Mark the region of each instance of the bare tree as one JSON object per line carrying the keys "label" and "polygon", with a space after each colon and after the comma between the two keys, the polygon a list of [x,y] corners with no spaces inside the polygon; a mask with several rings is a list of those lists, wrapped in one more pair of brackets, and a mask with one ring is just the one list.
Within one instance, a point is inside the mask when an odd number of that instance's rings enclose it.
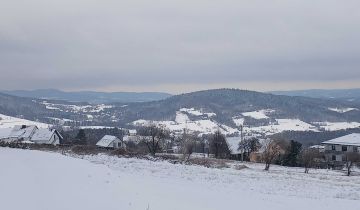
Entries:
{"label": "bare tree", "polygon": [[146,144],[150,154],[153,156],[155,156],[156,152],[160,151],[162,145],[165,139],[169,134],[169,132],[163,127],[162,126],[150,125],[151,126],[141,128],[139,134],[142,136],[140,140]]}
{"label": "bare tree", "polygon": [[242,162],[244,159],[244,155],[245,153],[248,159],[250,157],[250,153],[254,152],[258,150],[260,146],[259,140],[256,138],[245,138],[239,143],[239,147],[238,150],[242,151]]}
{"label": "bare tree", "polygon": [[215,158],[223,158],[227,156],[230,152],[228,146],[226,142],[225,136],[218,130],[211,136],[210,141],[210,153],[214,154]]}
{"label": "bare tree", "polygon": [[320,154],[319,150],[311,148],[309,148],[301,151],[301,161],[305,169],[304,173],[308,173],[310,168],[314,167],[314,163],[317,161],[315,160],[321,158],[321,154]]}
{"label": "bare tree", "polygon": [[345,159],[346,163],[345,166],[347,170],[347,176],[350,176],[352,171],[352,167],[355,165],[353,164],[360,163],[360,153],[356,152],[348,152],[347,154],[346,152]]}
{"label": "bare tree", "polygon": [[192,155],[195,149],[196,143],[196,137],[188,132],[185,128],[184,131],[181,137],[181,148],[185,163],[186,162],[190,159],[191,153]]}
{"label": "bare tree", "polygon": [[264,145],[264,151],[262,155],[262,159],[265,164],[265,170],[268,171],[270,167],[271,163],[273,163],[276,157],[277,158],[283,152],[285,147],[286,147],[286,143],[283,141],[270,139],[266,141]]}

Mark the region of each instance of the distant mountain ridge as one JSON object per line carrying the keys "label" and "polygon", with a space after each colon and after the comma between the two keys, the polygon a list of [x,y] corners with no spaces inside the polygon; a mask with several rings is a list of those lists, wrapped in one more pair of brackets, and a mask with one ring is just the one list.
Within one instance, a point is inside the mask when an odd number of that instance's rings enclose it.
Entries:
{"label": "distant mountain ridge", "polygon": [[86,102],[94,104],[105,103],[114,103],[143,102],[161,100],[171,96],[171,94],[159,92],[107,92],[85,91],[67,92],[54,89],[40,89],[38,90],[22,90],[4,91],[0,91],[0,92],[11,95],[22,97],[35,98],[42,99],[59,100],[63,100],[75,102]]}
{"label": "distant mountain ridge", "polygon": [[360,88],[356,89],[315,89],[303,90],[283,91],[271,91],[270,93],[278,95],[297,96],[310,97],[315,98],[319,98],[336,99],[352,101],[356,101],[360,102]]}
{"label": "distant mountain ridge", "polygon": [[[248,112],[266,109],[272,109],[277,111],[270,115],[275,118],[295,118],[310,122],[311,121],[360,121],[360,104],[348,101],[335,101],[331,100],[306,97],[275,95],[274,94],[235,89],[215,89],[195,92],[173,96],[160,101],[141,103],[135,103],[126,107],[121,108],[121,119],[134,120],[136,117],[148,120],[166,120],[175,118],[175,112],[182,108],[194,108],[198,110],[202,109],[206,112],[211,112],[217,114],[214,118],[219,122],[230,123],[233,117],[240,115],[244,112]],[[356,110],[344,113],[339,113],[328,109],[337,107],[342,108],[352,107],[357,109]]]}

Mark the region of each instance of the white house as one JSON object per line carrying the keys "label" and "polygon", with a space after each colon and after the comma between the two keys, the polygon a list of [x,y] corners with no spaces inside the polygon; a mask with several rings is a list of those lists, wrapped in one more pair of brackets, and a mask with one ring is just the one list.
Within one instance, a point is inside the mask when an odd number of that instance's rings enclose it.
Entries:
{"label": "white house", "polygon": [[354,133],[348,135],[337,138],[323,142],[321,144],[325,146],[325,151],[326,159],[330,162],[334,162],[332,163],[339,162],[344,162],[346,153],[351,152],[360,152],[360,133]]}
{"label": "white house", "polygon": [[36,130],[30,141],[34,143],[41,144],[46,144],[59,145],[61,141],[63,138],[59,132],[57,130],[53,129],[40,129]]}
{"label": "white house", "polygon": [[115,136],[107,135],[105,135],[102,139],[98,141],[96,145],[99,147],[108,148],[124,148],[125,146],[121,140]]}

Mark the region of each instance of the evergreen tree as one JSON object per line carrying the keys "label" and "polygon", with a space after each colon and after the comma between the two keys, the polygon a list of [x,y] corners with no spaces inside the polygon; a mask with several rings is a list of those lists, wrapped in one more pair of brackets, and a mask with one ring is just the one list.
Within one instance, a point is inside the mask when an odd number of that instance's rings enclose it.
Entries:
{"label": "evergreen tree", "polygon": [[289,146],[287,154],[284,158],[283,163],[286,167],[287,166],[295,167],[299,165],[299,156],[301,151],[302,145],[302,144],[296,141],[291,140],[290,142],[290,146]]}
{"label": "evergreen tree", "polygon": [[230,153],[228,146],[226,142],[225,136],[218,130],[211,136],[210,143],[210,153],[214,154],[215,158],[226,158]]}
{"label": "evergreen tree", "polygon": [[75,136],[76,142],[75,140],[76,144],[82,145],[86,145],[87,143],[87,138],[85,132],[85,130],[84,129],[80,129],[76,137]]}

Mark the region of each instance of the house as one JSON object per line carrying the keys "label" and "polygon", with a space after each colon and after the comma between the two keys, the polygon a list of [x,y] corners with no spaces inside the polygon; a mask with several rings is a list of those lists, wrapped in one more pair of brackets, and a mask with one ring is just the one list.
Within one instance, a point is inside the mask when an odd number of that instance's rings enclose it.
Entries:
{"label": "house", "polygon": [[132,136],[136,136],[137,134],[137,130],[133,129],[130,129],[129,131],[129,135]]}
{"label": "house", "polygon": [[40,129],[36,130],[30,141],[37,144],[46,144],[59,145],[63,138],[59,132],[57,130],[53,129]]}
{"label": "house", "polygon": [[125,148],[125,144],[118,138],[116,136],[106,135],[102,138],[102,139],[98,141],[96,145],[99,147],[106,148],[116,148],[114,149],[121,148]]}
{"label": "house", "polygon": [[235,137],[227,137],[225,138],[226,142],[227,145],[230,153],[230,158],[232,159],[241,160],[241,155],[242,155],[244,151],[243,150],[239,150],[239,145],[242,140],[243,139],[239,136]]}
{"label": "house", "polygon": [[330,165],[334,166],[343,164],[346,159],[346,153],[353,152],[360,152],[360,133],[355,133],[347,135],[341,137],[330,140],[321,143],[325,146],[325,155],[326,159],[330,164]]}
{"label": "house", "polygon": [[0,140],[4,142],[20,142],[27,143],[48,144],[59,145],[61,141],[63,138],[60,134],[59,132],[54,129],[39,129],[37,126],[33,125],[16,125],[18,126],[14,126],[11,130],[11,128],[0,129]]}
{"label": "house", "polygon": [[[250,151],[255,148],[249,148],[255,146],[257,147],[261,146],[259,141],[262,141],[255,136],[251,135],[247,135],[247,136],[226,137],[225,139],[230,153],[230,159],[240,160],[249,159],[250,159],[251,154],[249,154],[254,152]],[[243,140],[243,144],[241,149],[240,144]],[[248,143],[254,143],[254,145],[252,146]],[[251,141],[253,140],[258,140],[256,141]]]}
{"label": "house", "polygon": [[1,140],[6,142],[23,141],[30,141],[32,137],[38,129],[37,126],[33,125],[28,126],[26,125],[16,125],[11,130],[6,136],[2,136]]}

